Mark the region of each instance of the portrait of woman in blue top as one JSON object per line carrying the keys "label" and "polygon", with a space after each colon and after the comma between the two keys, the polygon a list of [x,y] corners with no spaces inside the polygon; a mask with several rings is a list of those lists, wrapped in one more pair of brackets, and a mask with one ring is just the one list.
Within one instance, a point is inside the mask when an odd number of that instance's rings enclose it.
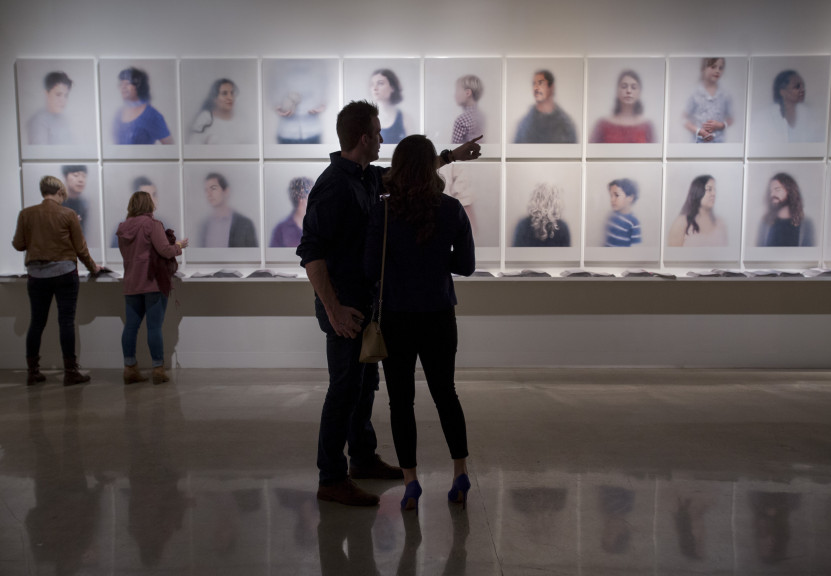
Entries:
{"label": "portrait of woman in blue top", "polygon": [[173,139],[162,114],[150,105],[151,97],[150,93],[149,78],[146,72],[135,67],[131,67],[121,71],[119,75],[119,88],[123,103],[115,118],[113,131],[114,143],[120,145],[143,145],[159,143],[164,144],[174,144]]}
{"label": "portrait of woman in blue top", "polygon": [[399,108],[398,104],[403,101],[402,88],[398,76],[390,69],[382,68],[374,71],[370,78],[370,90],[372,99],[379,107],[379,120],[381,124],[381,135],[385,144],[397,144],[410,133],[412,124],[408,116]]}
{"label": "portrait of woman in blue top", "polygon": [[430,392],[435,403],[453,464],[453,481],[448,496],[449,501],[464,504],[470,487],[466,464],[468,453],[465,418],[454,384],[455,360],[458,338],[454,307],[457,303],[451,274],[472,275],[475,267],[474,243],[470,224],[464,208],[458,200],[443,193],[445,184],[437,172],[436,151],[431,141],[422,135],[411,135],[400,141],[393,154],[391,168],[384,178],[384,186],[389,195],[386,201],[377,203],[372,210],[366,237],[365,270],[369,279],[375,281],[380,278],[385,222],[385,203],[389,205],[381,316],[381,326],[389,356],[382,361],[389,397],[393,440],[406,485],[400,508],[408,510],[416,509],[422,491],[417,478],[416,444],[417,437],[414,407],[416,361],[420,358]]}

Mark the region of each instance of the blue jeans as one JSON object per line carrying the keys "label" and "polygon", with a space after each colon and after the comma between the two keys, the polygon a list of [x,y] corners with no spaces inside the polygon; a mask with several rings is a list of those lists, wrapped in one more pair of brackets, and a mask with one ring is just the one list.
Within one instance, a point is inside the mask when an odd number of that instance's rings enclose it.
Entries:
{"label": "blue jeans", "polygon": [[164,366],[164,353],[162,329],[168,298],[160,292],[131,295],[125,295],[126,311],[126,320],[122,335],[122,348],[125,366],[132,366],[137,363],[136,354],[137,334],[143,318],[146,316],[147,324],[147,340],[151,355],[153,367]]}
{"label": "blue jeans", "polygon": [[77,300],[79,291],[79,280],[77,270],[56,277],[46,278],[28,277],[27,288],[30,304],[31,317],[26,339],[26,358],[34,358],[39,356],[43,331],[47,323],[49,311],[53,296],[57,304],[60,343],[63,357],[75,359],[75,320]]}
{"label": "blue jeans", "polygon": [[[322,303],[316,298],[315,303],[316,314],[321,330],[326,334],[328,367],[330,382],[322,411],[319,435],[317,462],[321,484],[331,484],[346,479],[348,471],[344,448],[347,443],[351,463],[358,466],[372,463],[377,445],[376,435],[370,420],[376,391],[379,386],[378,364],[363,364],[358,361],[362,342],[360,335],[355,340],[338,336],[331,325]],[[367,324],[370,315],[368,310],[362,310]]]}

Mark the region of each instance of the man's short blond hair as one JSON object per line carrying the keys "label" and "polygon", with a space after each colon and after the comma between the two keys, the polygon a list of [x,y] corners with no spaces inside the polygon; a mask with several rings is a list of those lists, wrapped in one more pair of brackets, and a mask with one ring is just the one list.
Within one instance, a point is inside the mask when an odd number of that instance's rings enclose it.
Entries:
{"label": "man's short blond hair", "polygon": [[480,78],[475,75],[466,75],[459,78],[458,81],[462,89],[469,89],[471,92],[471,96],[474,101],[478,101],[483,93],[483,84]]}
{"label": "man's short blond hair", "polygon": [[41,178],[39,185],[42,196],[53,195],[58,195],[62,190],[65,194],[66,188],[62,181],[58,178],[53,176],[48,175]]}

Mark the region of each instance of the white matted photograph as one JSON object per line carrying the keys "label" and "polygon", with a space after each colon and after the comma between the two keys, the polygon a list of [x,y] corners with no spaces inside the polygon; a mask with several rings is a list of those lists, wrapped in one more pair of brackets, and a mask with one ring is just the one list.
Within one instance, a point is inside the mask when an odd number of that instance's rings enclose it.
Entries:
{"label": "white matted photograph", "polygon": [[595,262],[624,262],[653,264],[659,262],[661,242],[660,238],[662,195],[662,167],[661,163],[605,162],[588,163],[586,170],[586,211],[585,224],[586,228],[584,260]]}
{"label": "white matted photograph", "polygon": [[776,57],[752,57],[752,76],[750,98],[750,124],[748,154],[752,157],[821,157],[825,155],[827,147],[829,88],[829,56],[776,56]]}
{"label": "white matted photograph", "polygon": [[662,142],[664,107],[665,58],[633,57],[629,58],[589,58],[587,70],[588,79],[587,120],[587,156],[603,158],[657,158],[662,156]]}
{"label": "white matted photograph", "polygon": [[90,59],[21,59],[16,62],[18,113],[21,153],[22,159],[98,159],[98,131],[95,102],[94,61]]}
{"label": "white matted photograph", "polygon": [[582,154],[584,63],[583,58],[508,58],[507,63],[507,77],[506,96],[507,156],[535,158],[550,157],[580,158]]}
{"label": "white matted photograph", "polygon": [[738,264],[740,258],[742,201],[743,189],[743,166],[741,162],[672,162],[667,165],[664,221],[665,225],[664,262],[732,262]]}
{"label": "white matted photograph", "polygon": [[434,143],[437,150],[450,149],[479,136],[483,136],[480,142],[482,157],[500,157],[502,136],[502,76],[503,60],[498,58],[427,58],[424,63],[425,69],[425,107],[424,132]]}
{"label": "white matted photograph", "polygon": [[507,263],[538,263],[542,264],[563,263],[572,264],[580,260],[582,230],[582,168],[580,163],[545,163],[513,162],[506,165],[506,206],[505,211],[506,247],[505,258]]}
{"label": "white matted photograph", "polygon": [[188,262],[253,262],[261,260],[260,241],[260,169],[256,163],[213,163],[191,162],[184,165],[184,230],[191,243],[188,252]]}
{"label": "white matted photograph", "polygon": [[823,219],[823,206],[825,186],[825,164],[821,162],[757,162],[749,164],[745,206],[744,261],[780,263],[796,262],[809,263],[820,260]]}
{"label": "white matted photograph", "polygon": [[153,217],[162,222],[165,229],[173,229],[178,240],[187,236],[183,233],[181,217],[180,170],[178,163],[113,163],[109,162],[104,165],[103,172],[104,212],[104,232],[107,261],[122,261],[118,245],[117,231],[119,224],[125,220],[129,201],[133,193],[138,191],[147,192],[153,200],[156,208]]}
{"label": "white matted photograph", "polygon": [[222,59],[200,60],[182,60],[180,67],[184,145],[184,158],[259,158],[258,99],[258,62],[254,59]]}
{"label": "white matted photograph", "polygon": [[71,209],[78,215],[83,233],[92,258],[100,263],[102,256],[100,185],[98,167],[97,163],[24,163],[22,169],[24,207],[40,204],[43,200],[39,185],[41,178],[48,175],[59,178],[66,187],[68,196],[62,205]]}
{"label": "white matted photograph", "polygon": [[99,65],[99,79],[103,152],[105,159],[174,159],[179,157],[178,86],[177,62],[172,59],[102,59]]}
{"label": "white matted photograph", "polygon": [[299,258],[296,254],[296,248],[299,244],[302,234],[302,227],[309,193],[319,175],[329,166],[325,163],[309,162],[267,162],[264,167],[265,195],[265,215],[266,261],[299,264]]}
{"label": "white matted photograph", "polygon": [[337,114],[340,109],[340,62],[333,58],[304,58],[300,59],[263,59],[262,64],[262,103],[264,154],[266,158],[327,158],[329,153],[339,148],[335,127]]}
{"label": "white matted photograph", "polygon": [[406,58],[388,59],[344,59],[343,67],[344,104],[355,100],[367,100],[378,105],[383,142],[380,152],[381,158],[390,158],[396,144],[408,135],[421,133],[421,60],[414,58]]}
{"label": "white matted photograph", "polygon": [[445,181],[444,193],[458,199],[463,206],[471,223],[476,250],[477,268],[486,263],[498,263],[500,259],[500,204],[501,196],[502,164],[495,162],[455,162],[440,168],[439,173]]}
{"label": "white matted photograph", "polygon": [[667,156],[679,158],[741,158],[744,153],[748,59],[744,57],[727,57],[718,55],[699,57],[674,57],[669,59],[668,132]]}

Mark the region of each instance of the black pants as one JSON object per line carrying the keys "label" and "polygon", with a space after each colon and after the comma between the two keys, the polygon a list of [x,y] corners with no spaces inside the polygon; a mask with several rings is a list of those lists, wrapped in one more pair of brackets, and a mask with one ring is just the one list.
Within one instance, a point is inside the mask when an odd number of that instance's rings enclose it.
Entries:
{"label": "black pants", "polygon": [[75,323],[76,307],[79,289],[79,280],[77,270],[53,278],[28,278],[27,289],[30,302],[31,318],[26,340],[26,355],[28,359],[39,356],[42,334],[47,323],[49,311],[53,296],[57,303],[60,344],[64,358],[75,358]]}
{"label": "black pants", "polygon": [[445,311],[426,313],[384,311],[382,315],[382,330],[389,356],[383,361],[383,365],[390,403],[392,432],[399,465],[403,468],[416,468],[417,427],[414,414],[415,374],[416,359],[420,358],[430,392],[436,406],[446,441],[453,459],[466,458],[468,454],[465,417],[455,389],[455,361],[458,339],[454,309]]}

